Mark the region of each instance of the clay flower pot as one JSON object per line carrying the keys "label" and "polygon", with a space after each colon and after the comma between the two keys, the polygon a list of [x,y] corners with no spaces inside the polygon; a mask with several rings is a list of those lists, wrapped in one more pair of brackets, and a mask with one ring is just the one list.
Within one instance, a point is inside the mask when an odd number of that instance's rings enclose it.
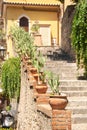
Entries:
{"label": "clay flower pot", "polygon": [[68,96],[58,95],[52,95],[51,97],[50,95],[49,104],[51,105],[52,109],[56,109],[61,110],[65,109],[65,107],[66,107],[68,102],[67,97]]}
{"label": "clay flower pot", "polygon": [[33,74],[32,74],[35,80],[38,82],[39,78],[39,74],[37,73]]}
{"label": "clay flower pot", "polygon": [[36,74],[37,73],[37,69],[34,67],[30,67],[29,69],[32,74]]}
{"label": "clay flower pot", "polygon": [[27,77],[29,81],[31,86],[32,85],[35,89],[35,87],[37,84],[37,82],[31,73],[30,72],[27,76]]}
{"label": "clay flower pot", "polygon": [[37,84],[35,88],[36,88],[36,91],[40,94],[45,94],[47,90],[47,88],[48,88],[46,84]]}

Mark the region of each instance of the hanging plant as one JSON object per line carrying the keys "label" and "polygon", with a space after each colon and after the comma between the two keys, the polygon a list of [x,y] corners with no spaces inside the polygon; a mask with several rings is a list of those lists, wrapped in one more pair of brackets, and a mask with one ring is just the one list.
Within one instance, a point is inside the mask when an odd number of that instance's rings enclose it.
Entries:
{"label": "hanging plant", "polygon": [[75,15],[73,21],[72,28],[72,32],[71,36],[72,40],[72,45],[74,48],[76,52],[77,60],[77,65],[79,69],[80,65],[80,64],[84,64],[83,65],[85,71],[84,76],[87,77],[87,4],[86,0],[79,0],[81,1],[77,4],[76,9]]}
{"label": "hanging plant", "polygon": [[16,97],[19,98],[20,90],[20,59],[18,58],[11,58],[6,61],[4,63],[2,67],[2,71],[1,74],[2,72],[1,76],[2,86],[4,92],[7,97],[9,97],[9,99]]}

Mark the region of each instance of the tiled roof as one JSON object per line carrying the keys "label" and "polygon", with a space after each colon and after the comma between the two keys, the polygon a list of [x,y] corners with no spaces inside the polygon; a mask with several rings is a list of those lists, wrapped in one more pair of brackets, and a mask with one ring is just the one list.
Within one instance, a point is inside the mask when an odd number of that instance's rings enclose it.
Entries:
{"label": "tiled roof", "polygon": [[4,0],[4,3],[13,4],[21,4],[34,5],[59,5],[61,3],[57,0]]}

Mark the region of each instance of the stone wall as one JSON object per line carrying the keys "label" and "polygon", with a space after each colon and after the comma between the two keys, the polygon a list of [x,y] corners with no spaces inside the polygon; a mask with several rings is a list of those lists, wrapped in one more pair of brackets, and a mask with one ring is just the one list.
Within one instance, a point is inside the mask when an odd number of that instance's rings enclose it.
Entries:
{"label": "stone wall", "polygon": [[32,85],[33,78],[31,81],[30,77],[31,78],[30,74],[31,74],[29,70],[26,71],[26,65],[25,67],[22,61],[21,74],[21,86],[20,99],[18,108],[17,125],[17,130],[71,130],[71,112],[68,110],[60,110],[56,109],[55,112],[51,107],[49,103],[49,98],[50,98],[48,93],[40,94],[36,93],[34,85],[34,81]]}
{"label": "stone wall", "polygon": [[75,9],[75,5],[69,5],[68,7],[67,5],[66,11],[65,9],[62,21],[62,31],[61,38],[62,42],[61,40],[61,46],[63,50],[73,57],[74,56],[74,52],[71,45],[71,36],[72,22],[74,15]]}
{"label": "stone wall", "polygon": [[44,113],[38,110],[37,112],[37,105],[34,99],[33,91],[34,91],[31,87],[30,89],[30,85],[28,80],[27,79],[27,74],[23,72],[25,71],[22,68],[22,72],[21,75],[22,73],[21,85],[20,100],[18,112],[18,120],[17,129],[20,130],[51,130],[51,117],[50,117]]}

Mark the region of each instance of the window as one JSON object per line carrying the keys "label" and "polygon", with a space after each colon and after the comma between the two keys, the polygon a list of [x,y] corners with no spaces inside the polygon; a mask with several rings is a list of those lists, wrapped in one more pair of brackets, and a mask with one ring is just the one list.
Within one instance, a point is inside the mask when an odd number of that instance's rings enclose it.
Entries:
{"label": "window", "polygon": [[26,17],[22,17],[21,16],[20,21],[19,23],[20,27],[24,28],[24,29],[27,33],[29,31],[29,27],[28,20]]}

